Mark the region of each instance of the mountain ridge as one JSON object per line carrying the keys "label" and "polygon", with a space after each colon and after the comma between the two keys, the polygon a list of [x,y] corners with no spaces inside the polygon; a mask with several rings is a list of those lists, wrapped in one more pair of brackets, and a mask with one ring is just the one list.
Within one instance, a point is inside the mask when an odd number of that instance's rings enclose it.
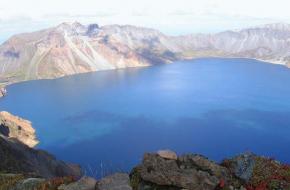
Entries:
{"label": "mountain ridge", "polygon": [[96,24],[83,25],[77,22],[72,23],[62,23],[54,27],[30,33],[23,33],[18,35],[14,35],[0,46],[0,84],[5,85],[17,82],[38,79],[51,79],[76,74],[97,71],[133,67],[150,66],[150,65],[170,63],[177,60],[198,58],[203,57],[225,57],[250,58],[290,66],[290,25],[281,23],[268,24],[239,30],[230,30],[213,34],[194,34],[179,36],[168,36],[154,29],[140,27],[129,25],[110,25],[100,26]]}

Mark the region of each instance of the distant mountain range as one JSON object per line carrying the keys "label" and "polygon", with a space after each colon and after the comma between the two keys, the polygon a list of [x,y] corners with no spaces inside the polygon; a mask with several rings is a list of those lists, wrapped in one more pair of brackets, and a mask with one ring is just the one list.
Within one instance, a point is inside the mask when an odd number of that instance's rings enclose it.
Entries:
{"label": "distant mountain range", "polygon": [[251,58],[290,66],[290,25],[278,23],[249,28],[236,31],[227,31],[214,34],[196,34],[181,36],[168,36],[156,30],[126,25],[125,26],[111,25],[101,27],[96,24],[84,25],[76,22],[74,23],[63,23],[55,27],[35,32],[16,35],[12,37],[0,46],[0,84],[17,82],[21,81],[37,79],[48,79],[81,73],[102,70],[145,66],[168,63],[178,60],[202,57],[228,57]]}

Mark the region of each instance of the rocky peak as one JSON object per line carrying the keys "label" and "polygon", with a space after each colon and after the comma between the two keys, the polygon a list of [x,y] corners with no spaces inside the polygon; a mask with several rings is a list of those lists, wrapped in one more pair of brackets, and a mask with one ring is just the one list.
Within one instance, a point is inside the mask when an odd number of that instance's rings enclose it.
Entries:
{"label": "rocky peak", "polygon": [[[238,31],[227,31],[214,34],[206,34],[179,36],[175,37],[167,36],[156,30],[128,25],[109,25],[100,27],[96,24],[85,25],[75,22],[73,23],[63,23],[55,27],[31,33],[16,35],[0,46],[0,64],[1,68],[0,72],[3,77],[2,82],[4,78],[8,79],[8,83],[37,79],[50,79],[75,74],[103,70],[154,65],[162,63],[168,63],[179,60],[203,57],[225,57],[252,58],[290,66],[290,24],[277,23],[249,28]],[[11,73],[18,73],[12,77]]]}
{"label": "rocky peak", "polygon": [[257,27],[258,28],[262,28],[275,30],[286,31],[290,31],[290,24],[282,23],[271,23],[273,24],[268,24]]}
{"label": "rocky peak", "polygon": [[97,24],[89,24],[87,27],[86,35],[91,36],[96,35],[98,33],[99,29],[99,25]]}
{"label": "rocky peak", "polygon": [[55,28],[56,31],[66,34],[73,35],[81,35],[85,33],[86,31],[86,26],[83,25],[78,22],[71,22],[73,23],[67,22],[63,22],[65,23],[62,23]]}
{"label": "rocky peak", "polygon": [[38,144],[38,140],[37,140],[35,135],[35,131],[32,127],[31,122],[29,121],[13,115],[7,112],[3,111],[1,112],[0,113],[0,134],[10,138],[15,138],[21,142],[29,146],[29,147],[33,147],[37,145]]}

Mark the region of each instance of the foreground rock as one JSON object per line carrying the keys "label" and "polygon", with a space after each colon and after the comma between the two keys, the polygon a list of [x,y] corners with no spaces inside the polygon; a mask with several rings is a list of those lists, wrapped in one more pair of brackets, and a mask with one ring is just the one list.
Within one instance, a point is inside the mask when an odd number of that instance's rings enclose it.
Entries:
{"label": "foreground rock", "polygon": [[29,147],[33,147],[38,144],[38,140],[36,139],[34,127],[33,129],[30,121],[29,121],[13,115],[7,112],[3,111],[1,112],[0,113],[0,134],[10,138],[15,138],[19,140],[21,142],[29,146]]}
{"label": "foreground rock", "polygon": [[239,155],[231,159],[225,160],[224,159],[223,163],[230,171],[233,174],[238,178],[245,181],[245,182],[249,182],[249,180],[253,177],[253,173],[256,165],[257,156],[251,153],[244,153],[246,154]]}
{"label": "foreground rock", "polygon": [[206,190],[215,189],[219,184],[222,179],[230,180],[229,177],[230,175],[227,169],[212,162],[208,160],[204,157],[197,155],[187,155],[171,159],[161,157],[159,154],[145,154],[142,164],[138,166],[132,171],[131,176],[131,182],[135,190],[150,189],[170,189],[174,190],[183,189],[198,190],[202,189]]}
{"label": "foreground rock", "polygon": [[28,179],[24,179],[20,181],[16,184],[15,190],[31,190],[35,189],[40,186],[41,186],[41,184],[45,182],[45,179],[39,178],[26,178]]}
{"label": "foreground rock", "polygon": [[190,190],[261,190],[283,190],[290,189],[290,168],[288,165],[284,165],[272,159],[262,157],[249,153],[242,154],[232,158],[224,160],[221,165],[209,160],[203,156],[194,154],[190,154],[179,156],[176,160],[174,156],[170,159],[166,158],[162,155],[151,153],[145,155],[142,163],[133,169],[130,175],[131,183],[133,190],[152,190],[181,190],[185,189]]}
{"label": "foreground rock", "polygon": [[70,165],[58,160],[53,156],[49,154],[44,151],[32,149],[31,148],[15,139],[8,138],[0,134],[0,171],[8,173],[25,174],[32,174],[36,176],[40,176],[46,178],[61,176],[80,176],[81,174],[80,168],[78,166]]}
{"label": "foreground rock", "polygon": [[232,172],[233,175],[239,179],[242,184],[249,190],[267,190],[265,189],[274,190],[286,190],[290,189],[290,166],[286,164],[283,164],[271,158],[263,157],[248,153],[244,153],[246,154],[239,155],[230,159],[224,160],[221,165],[225,166],[228,170]]}
{"label": "foreground rock", "polygon": [[84,176],[86,177],[83,177],[79,180],[75,182],[71,183],[67,185],[62,185],[58,187],[58,190],[94,190],[96,189],[96,185],[97,181],[93,178],[89,177]]}
{"label": "foreground rock", "polygon": [[131,188],[130,183],[129,175],[124,173],[117,173],[115,174],[104,178],[100,181],[99,181],[96,187],[96,190],[132,190],[132,186]]}
{"label": "foreground rock", "polygon": [[[117,173],[104,178],[97,182],[94,178],[84,176],[80,179],[68,176],[56,178],[36,177],[32,174],[27,173],[23,174],[0,174],[0,189],[9,190],[48,190],[140,190],[286,190],[290,189],[290,167],[274,160],[249,153],[242,154],[226,160],[219,164],[214,162],[201,155],[195,154],[189,154],[178,156],[172,151],[167,150],[154,153],[149,153],[145,154],[142,163],[134,168],[129,175],[124,173]],[[48,171],[52,168],[46,168]],[[17,163],[15,165],[22,165]],[[3,155],[1,151],[0,155]]]}
{"label": "foreground rock", "polygon": [[76,181],[74,178],[70,177],[63,177],[47,179],[21,174],[1,174],[0,172],[0,189],[3,190],[57,190],[58,187],[67,185]]}
{"label": "foreground rock", "polygon": [[177,160],[177,154],[175,152],[168,150],[161,150],[157,152],[158,155],[163,158],[168,159]]}

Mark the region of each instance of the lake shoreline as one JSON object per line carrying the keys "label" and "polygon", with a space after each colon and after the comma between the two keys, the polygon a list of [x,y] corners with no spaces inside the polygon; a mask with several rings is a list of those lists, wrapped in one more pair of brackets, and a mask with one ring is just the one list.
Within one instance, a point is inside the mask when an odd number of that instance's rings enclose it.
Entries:
{"label": "lake shoreline", "polygon": [[[243,189],[253,190],[261,186],[276,187],[277,183],[285,184],[290,187],[290,180],[285,176],[290,170],[289,166],[275,161],[280,159],[284,163],[290,162],[287,156],[287,131],[285,125],[290,122],[287,112],[281,112],[280,108],[271,112],[268,108],[278,107],[285,102],[283,94],[290,94],[286,87],[285,93],[275,90],[277,85],[290,80],[290,74],[281,67],[273,67],[265,65],[259,61],[240,60],[236,58],[210,59],[189,62],[185,61],[175,64],[128,72],[111,72],[67,79],[54,82],[34,82],[30,85],[16,85],[12,87],[10,96],[3,100],[3,107],[33,121],[36,129],[42,136],[40,142],[51,142],[50,146],[39,147],[51,153],[61,160],[92,167],[85,168],[88,175],[97,176],[89,179],[101,190],[104,184],[111,185],[121,181],[126,183],[128,190],[138,190],[148,186],[158,190],[168,186],[171,190],[191,189],[201,184],[209,185],[208,190]],[[89,169],[100,165],[104,172],[99,176]],[[70,184],[61,185],[73,185],[86,181],[88,177],[84,176],[81,181],[77,179]],[[178,153],[166,150],[154,152],[166,148],[172,149]],[[127,116],[121,108],[125,106],[128,111]],[[237,155],[248,150],[258,153],[256,155],[249,152]],[[269,103],[273,99],[278,99],[282,102]],[[273,81],[273,72],[277,76],[272,84],[269,80]],[[200,155],[190,153],[199,153],[211,158],[212,160]],[[114,173],[117,171],[131,172],[122,174]],[[261,94],[266,94],[270,97],[263,98]],[[145,151],[151,153],[145,153],[141,162],[140,159]],[[198,117],[195,110],[201,110]],[[261,129],[265,131],[265,135],[261,135]],[[67,136],[72,141],[66,143]],[[186,181],[189,173],[191,181]],[[161,179],[171,179],[169,183]],[[211,109],[203,110],[206,105]],[[242,170],[243,174],[234,172]],[[253,109],[248,108],[250,102]],[[269,118],[266,123],[263,118]],[[49,179],[41,178],[44,182]],[[73,110],[79,106],[83,108]],[[278,159],[273,160],[272,155]],[[62,109],[69,105],[68,109]],[[279,124],[279,120],[285,121]],[[103,131],[103,127],[109,130]],[[176,173],[180,178],[176,179]],[[194,181],[197,177],[200,181]],[[113,183],[107,184],[107,180]],[[286,111],[290,110],[288,105]],[[111,108],[104,110],[100,108]],[[174,119],[165,120],[170,117]],[[280,151],[275,151],[279,147]]]}
{"label": "lake shoreline", "polygon": [[[89,149],[95,148],[104,155],[109,154],[116,156],[114,152],[108,153],[100,144],[111,145],[113,150],[116,144],[124,143],[124,150],[130,149],[133,154],[133,159],[123,156],[130,161],[124,164],[115,159],[113,164],[119,167],[127,168],[133,165],[141,153],[128,143],[132,140],[141,146],[145,143],[142,152],[156,146],[160,149],[165,143],[168,148],[179,146],[178,153],[186,152],[191,149],[195,151],[206,150],[203,154],[210,156],[219,161],[224,155],[215,150],[211,150],[211,142],[203,146],[204,138],[209,137],[216,139],[221,138],[220,145],[222,149],[226,147],[226,142],[234,140],[239,142],[244,141],[243,136],[246,135],[246,139],[257,138],[265,145],[268,138],[286,138],[285,135],[279,137],[278,131],[272,131],[271,121],[266,125],[261,118],[268,118],[271,113],[276,114],[275,118],[271,119],[272,123],[278,118],[288,123],[288,120],[279,108],[282,102],[287,112],[290,107],[284,103],[284,94],[288,94],[288,90],[281,94],[275,84],[283,85],[282,81],[290,80],[289,71],[283,67],[270,66],[260,62],[247,59],[207,59],[188,61],[181,61],[174,64],[161,65],[143,69],[125,69],[121,71],[109,71],[97,72],[53,80],[44,80],[30,81],[26,83],[13,85],[8,88],[9,95],[1,101],[0,105],[2,109],[28,119],[33,123],[41,142],[38,147],[48,150],[60,158],[73,162],[80,161],[83,165],[87,163],[100,162],[106,157],[94,160],[95,154],[89,151],[88,159],[80,156],[73,157],[74,152],[80,152],[75,146],[85,146]],[[270,145],[268,149],[263,149],[258,145],[247,143],[237,144],[228,151],[233,154],[240,150],[245,151],[249,147],[264,151],[258,153],[277,156],[280,160],[289,161],[286,157],[276,152]],[[152,138],[151,143],[146,143],[144,139],[124,138],[127,133],[131,133],[133,137],[143,134]],[[258,126],[271,134],[261,138]],[[234,138],[222,131],[230,130],[238,135]],[[279,141],[272,146],[286,147]],[[195,139],[191,144],[186,144],[186,140]],[[164,139],[163,144],[158,144],[160,138]],[[272,102],[272,98],[281,100]],[[252,131],[250,135],[244,129]],[[67,150],[71,155],[63,154]],[[277,75],[274,82],[272,75]],[[80,132],[75,133],[72,127]],[[283,124],[282,129],[288,131]],[[59,142],[62,142],[62,146],[58,147]],[[267,97],[260,96],[267,93]],[[217,137],[212,137],[213,134],[218,135]],[[59,131],[55,136],[54,131]],[[195,132],[199,133],[197,138]]]}
{"label": "lake shoreline", "polygon": [[[31,81],[48,80],[52,80],[59,79],[67,77],[74,76],[91,73],[102,72],[117,70],[123,70],[133,68],[142,68],[151,67],[155,65],[143,65],[141,66],[135,66],[123,68],[111,69],[102,70],[96,71],[92,71],[81,73],[74,74],[62,76],[60,77],[50,78],[36,79],[28,80],[24,80],[13,82],[6,84],[0,82],[0,98],[2,98],[7,95],[7,87],[11,85],[26,82]],[[175,62],[184,61],[188,61],[202,59],[209,59],[213,58],[224,59],[242,59],[259,61],[267,64],[280,65],[285,67],[290,68],[289,66],[287,66],[285,62],[281,62],[277,61],[260,59],[256,58],[239,57],[223,56],[206,56],[204,57],[190,57],[174,61],[167,63],[163,63],[166,64],[172,64]]]}

